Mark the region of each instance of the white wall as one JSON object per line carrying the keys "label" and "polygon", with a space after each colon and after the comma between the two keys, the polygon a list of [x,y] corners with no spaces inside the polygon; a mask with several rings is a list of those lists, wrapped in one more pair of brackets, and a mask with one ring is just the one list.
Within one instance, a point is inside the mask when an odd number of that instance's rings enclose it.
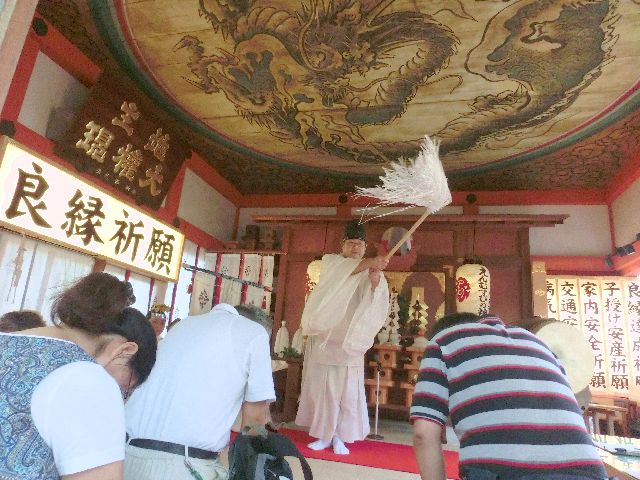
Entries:
{"label": "white wall", "polygon": [[539,227],[530,229],[530,255],[569,256],[604,256],[611,253],[611,242],[609,228],[608,210],[606,205],[532,205],[530,206],[480,206],[480,214],[529,214],[533,215],[546,214],[568,214],[569,216],[563,223],[554,227]]}
{"label": "white wall", "polygon": [[36,6],[38,2],[37,0],[0,0],[0,112],[5,103],[11,83],[11,80],[14,74],[22,51],[24,42],[30,29]]}
{"label": "white wall", "polygon": [[621,195],[612,203],[612,209],[615,239],[617,246],[621,246],[636,241],[636,234],[640,232],[640,215],[639,211],[640,205],[640,179],[638,179]]}
{"label": "white wall", "polygon": [[235,222],[236,206],[222,195],[215,190],[192,171],[187,169],[185,175],[178,212],[178,216],[207,233],[222,241],[232,240],[233,228]]}
{"label": "white wall", "polygon": [[20,123],[43,136],[56,140],[67,130],[75,115],[84,102],[88,93],[88,89],[47,56],[40,52],[37,57],[18,119]]}

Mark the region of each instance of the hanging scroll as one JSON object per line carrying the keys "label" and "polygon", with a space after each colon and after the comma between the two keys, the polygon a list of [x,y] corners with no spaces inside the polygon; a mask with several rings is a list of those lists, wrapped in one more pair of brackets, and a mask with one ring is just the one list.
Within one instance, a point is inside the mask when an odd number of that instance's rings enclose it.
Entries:
{"label": "hanging scroll", "polygon": [[576,279],[558,279],[558,289],[559,311],[558,319],[573,326],[579,327],[579,323],[578,318],[579,314],[578,305],[578,284]]}
{"label": "hanging scroll", "polygon": [[546,292],[548,315],[546,315],[550,318],[559,318],[559,312],[558,283],[557,279],[552,279],[546,278]]}
{"label": "hanging scroll", "polygon": [[627,319],[628,334],[630,357],[630,361],[632,380],[634,386],[640,386],[640,284],[635,277],[624,282],[623,295],[623,311],[626,315]]}
{"label": "hanging scroll", "polygon": [[579,303],[580,307],[579,311],[582,322],[582,330],[591,346],[594,352],[595,360],[594,372],[591,383],[591,387],[593,391],[605,391],[610,388],[611,383],[607,372],[608,368],[607,356],[608,350],[606,347],[606,329],[603,323],[599,283],[592,280],[579,279]]}
{"label": "hanging scroll", "polygon": [[608,358],[609,382],[613,391],[628,391],[630,378],[629,357],[629,345],[627,339],[628,330],[623,309],[623,284],[621,280],[610,279],[600,281],[604,322],[608,349]]}

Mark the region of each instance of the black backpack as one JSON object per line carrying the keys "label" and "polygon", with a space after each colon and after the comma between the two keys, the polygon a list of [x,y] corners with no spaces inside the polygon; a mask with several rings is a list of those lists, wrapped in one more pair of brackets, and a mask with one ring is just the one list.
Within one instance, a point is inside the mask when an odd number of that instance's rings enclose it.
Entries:
{"label": "black backpack", "polygon": [[291,440],[285,436],[277,433],[269,432],[264,429],[254,427],[260,434],[255,436],[247,434],[249,430],[246,426],[241,433],[237,435],[230,447],[228,455],[229,463],[229,473],[228,480],[293,480],[293,475],[289,464],[284,456],[294,456],[300,461],[304,476],[304,480],[313,480],[311,469],[306,460]]}

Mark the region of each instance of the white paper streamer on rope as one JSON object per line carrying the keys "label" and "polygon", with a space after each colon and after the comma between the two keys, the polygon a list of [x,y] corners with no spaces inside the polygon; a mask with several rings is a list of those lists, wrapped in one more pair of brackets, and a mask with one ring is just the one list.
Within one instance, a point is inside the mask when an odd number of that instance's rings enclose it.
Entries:
{"label": "white paper streamer on rope", "polygon": [[286,348],[290,346],[289,333],[286,325],[286,321],[282,321],[281,326],[278,330],[275,340],[274,345],[274,352],[276,355],[280,355],[282,351]]}
{"label": "white paper streamer on rope", "polygon": [[291,347],[297,351],[302,354],[304,353],[304,337],[301,329],[299,328],[294,334],[293,338],[291,342]]}

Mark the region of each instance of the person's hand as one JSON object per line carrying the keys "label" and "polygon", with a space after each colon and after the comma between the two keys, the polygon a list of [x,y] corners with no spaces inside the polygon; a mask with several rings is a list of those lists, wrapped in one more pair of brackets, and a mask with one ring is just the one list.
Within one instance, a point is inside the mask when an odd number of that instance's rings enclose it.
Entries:
{"label": "person's hand", "polygon": [[378,285],[382,274],[380,270],[370,269],[369,270],[368,275],[372,285],[372,286],[374,290]]}
{"label": "person's hand", "polygon": [[370,262],[369,266],[370,270],[376,270],[380,271],[384,270],[387,266],[389,261],[383,256],[377,256],[370,259]]}

